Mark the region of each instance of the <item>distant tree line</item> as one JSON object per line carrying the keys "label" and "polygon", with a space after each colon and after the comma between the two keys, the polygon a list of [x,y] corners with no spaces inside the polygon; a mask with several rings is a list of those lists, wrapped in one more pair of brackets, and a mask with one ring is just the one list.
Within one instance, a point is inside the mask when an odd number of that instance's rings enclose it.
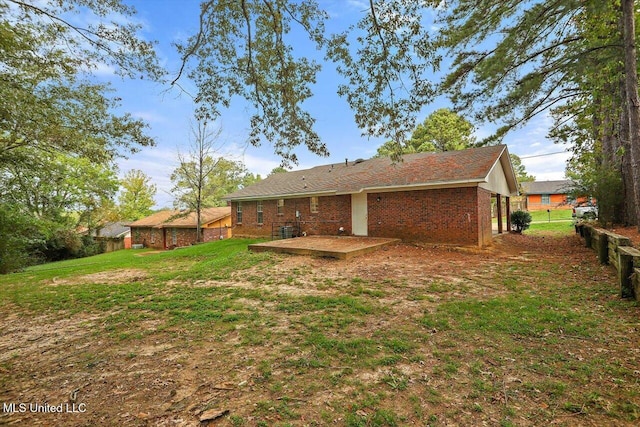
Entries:
{"label": "distant tree line", "polygon": [[[137,36],[141,26],[131,23],[136,10],[117,1],[103,0],[35,1],[0,0],[0,273],[15,271],[32,264],[95,254],[102,249],[90,235],[107,222],[136,220],[153,212],[157,187],[141,170],[131,170],[118,180],[116,162],[117,157],[156,145],[147,132],[148,125],[126,113],[118,113],[119,101],[108,84],[99,84],[91,79],[93,70],[102,65],[110,67],[123,78],[148,79],[163,82],[167,73],[159,64],[152,44]],[[220,204],[221,194],[249,176],[242,163],[223,160],[218,163],[212,176],[216,190],[207,194],[204,204]],[[75,24],[82,17],[82,25]]]}
{"label": "distant tree line", "polygon": [[[137,36],[140,27],[127,21],[134,13],[133,9],[116,1],[72,0],[68,2],[0,0],[0,274],[34,263],[96,253],[99,249],[89,237],[82,237],[75,230],[81,224],[93,229],[113,206],[113,199],[119,187],[114,164],[117,156],[155,145],[153,139],[146,134],[147,125],[128,114],[118,113],[119,101],[108,84],[95,83],[90,74],[100,65],[111,67],[121,77],[162,80],[166,72],[159,66],[152,44]],[[87,19],[82,25],[74,24],[80,15]]]}

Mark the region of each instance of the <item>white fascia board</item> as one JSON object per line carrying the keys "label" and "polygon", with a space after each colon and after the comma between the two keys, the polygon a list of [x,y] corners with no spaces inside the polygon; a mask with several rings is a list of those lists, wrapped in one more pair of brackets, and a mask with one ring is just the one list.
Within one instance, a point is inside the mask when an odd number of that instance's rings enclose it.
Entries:
{"label": "white fascia board", "polygon": [[381,193],[388,192],[409,191],[451,188],[470,187],[474,187],[486,181],[477,179],[471,180],[447,181],[436,182],[425,184],[425,183],[406,185],[387,186],[369,187],[362,188],[358,191],[340,192],[335,193],[338,195],[351,194],[355,194],[364,192],[369,193]]}
{"label": "white fascia board", "polygon": [[222,198],[229,201],[248,201],[271,200],[299,198],[318,196],[330,196],[339,194],[334,190],[332,191],[321,191],[313,192],[293,193],[270,195],[263,195],[255,196],[227,198]]}
{"label": "white fascia board", "polygon": [[364,187],[359,190],[343,191],[325,191],[298,193],[291,193],[275,195],[242,197],[225,199],[231,201],[247,201],[270,200],[298,198],[317,196],[325,196],[344,195],[364,193],[382,193],[387,192],[410,191],[429,189],[460,188],[458,187],[474,187],[486,183],[486,179],[474,179],[470,180],[443,181],[428,183],[423,183],[404,185],[386,186]]}

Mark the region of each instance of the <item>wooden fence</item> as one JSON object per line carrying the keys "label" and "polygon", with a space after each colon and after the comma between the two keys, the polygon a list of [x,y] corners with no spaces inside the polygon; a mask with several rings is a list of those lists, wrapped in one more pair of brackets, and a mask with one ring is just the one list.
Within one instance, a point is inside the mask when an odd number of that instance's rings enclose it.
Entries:
{"label": "wooden fence", "polygon": [[585,245],[596,251],[600,264],[612,265],[617,270],[618,283],[620,290],[620,296],[624,298],[634,298],[640,301],[640,250],[634,248],[630,239],[612,232],[603,229],[597,228],[590,224],[586,223],[577,223],[575,227],[578,234],[584,238]]}
{"label": "wooden fence", "polygon": [[105,253],[111,252],[124,249],[125,245],[124,238],[97,237],[93,238],[101,244]]}

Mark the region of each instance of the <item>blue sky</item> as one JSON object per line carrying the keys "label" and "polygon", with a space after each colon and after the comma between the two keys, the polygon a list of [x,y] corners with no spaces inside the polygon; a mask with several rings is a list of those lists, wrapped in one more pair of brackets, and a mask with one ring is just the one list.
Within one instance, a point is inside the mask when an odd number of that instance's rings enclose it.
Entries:
{"label": "blue sky", "polygon": [[[141,81],[124,81],[112,74],[111,69],[98,69],[98,78],[112,83],[117,95],[122,99],[122,110],[147,121],[150,127],[148,134],[156,139],[157,146],[118,161],[120,177],[131,169],[142,169],[157,186],[156,207],[171,207],[173,202],[169,176],[177,165],[177,152],[187,152],[190,138],[190,123],[193,117],[194,104],[188,95],[156,83]],[[385,140],[364,138],[354,122],[353,115],[346,101],[336,94],[339,79],[331,63],[325,63],[314,90],[314,97],[305,106],[316,119],[316,130],[328,147],[331,154],[329,158],[318,157],[301,146],[295,150],[301,164],[295,169],[303,169],[322,164],[341,162],[345,159],[369,158]],[[142,37],[157,41],[157,51],[162,62],[173,78],[180,67],[179,57],[171,43],[184,40],[197,31],[200,1],[196,0],[124,0],[128,4],[134,5],[138,11],[136,19],[143,26]],[[567,153],[539,156],[543,154],[562,152],[563,148],[545,138],[551,122],[547,117],[539,117],[524,128],[510,134],[504,140],[510,151],[521,157],[528,173],[540,180],[563,179]],[[265,176],[281,162],[268,143],[259,147],[247,146],[248,122],[251,110],[244,105],[236,103],[221,118],[217,124],[222,130],[220,155],[236,160],[242,160],[250,171]],[[366,6],[362,0],[321,0],[321,4],[330,14],[327,30],[343,29],[360,18]],[[444,99],[424,107],[421,120],[436,109],[450,106]],[[477,128],[477,136],[481,138],[491,133],[491,127]],[[192,94],[196,91],[187,79],[183,79],[180,84]]]}

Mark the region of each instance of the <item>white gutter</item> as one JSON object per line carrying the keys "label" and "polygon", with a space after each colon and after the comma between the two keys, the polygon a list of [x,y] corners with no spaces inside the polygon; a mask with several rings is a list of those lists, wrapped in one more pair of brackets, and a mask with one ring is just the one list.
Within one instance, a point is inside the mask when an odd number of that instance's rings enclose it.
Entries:
{"label": "white gutter", "polygon": [[300,198],[314,196],[331,196],[339,194],[336,190],[324,190],[322,191],[308,192],[290,193],[271,195],[264,196],[262,195],[258,196],[236,197],[229,198],[227,197],[223,197],[224,200],[233,201],[243,201],[272,200],[281,199]]}
{"label": "white gutter", "polygon": [[301,198],[315,196],[331,196],[340,195],[359,194],[364,192],[369,193],[397,192],[398,191],[414,191],[424,189],[455,188],[476,186],[488,180],[484,179],[475,179],[451,181],[441,181],[430,183],[421,183],[405,185],[365,187],[354,191],[347,191],[327,190],[311,192],[304,192],[280,194],[264,196],[252,196],[244,197],[222,198],[231,201],[247,201],[270,200],[282,199]]}
{"label": "white gutter", "polygon": [[487,182],[486,179],[476,179],[452,181],[442,181],[426,184],[426,183],[403,185],[385,186],[369,187],[365,187],[357,191],[341,192],[337,192],[336,195],[357,194],[364,192],[371,193],[393,192],[402,191],[414,191],[424,189],[454,188],[465,187],[470,187],[479,185],[480,183]]}

